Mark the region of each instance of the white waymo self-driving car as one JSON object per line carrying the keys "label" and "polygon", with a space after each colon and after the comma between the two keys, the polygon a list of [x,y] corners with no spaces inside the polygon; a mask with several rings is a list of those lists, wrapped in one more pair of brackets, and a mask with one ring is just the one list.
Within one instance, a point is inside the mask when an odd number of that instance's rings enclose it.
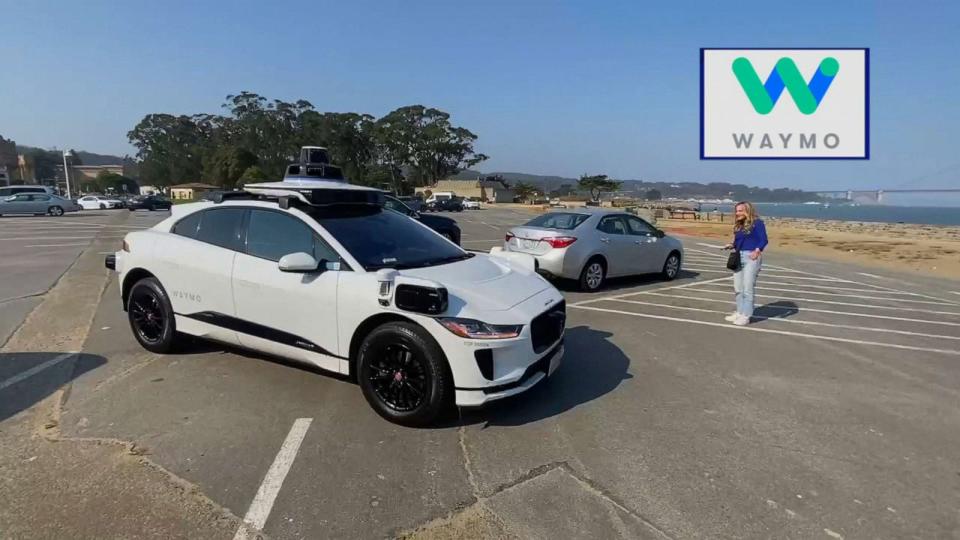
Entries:
{"label": "white waymo self-driving car", "polygon": [[248,185],[246,191],[221,194],[209,201],[175,206],[171,217],[150,229],[127,234],[121,251],[107,257],[106,265],[119,273],[123,303],[136,339],[144,348],[161,354],[174,348],[183,333],[305,362],[355,378],[370,405],[387,420],[417,426],[432,422],[447,405],[475,406],[523,392],[554,372],[563,354],[565,307],[562,295],[536,272],[532,256],[495,250],[488,254],[467,252],[415,220],[384,208],[381,191],[340,182],[286,179],[282,182]]}

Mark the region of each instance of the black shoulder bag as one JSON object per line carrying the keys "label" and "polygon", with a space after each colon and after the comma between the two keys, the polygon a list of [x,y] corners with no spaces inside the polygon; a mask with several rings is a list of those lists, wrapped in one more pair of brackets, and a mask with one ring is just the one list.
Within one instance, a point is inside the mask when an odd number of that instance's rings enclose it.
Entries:
{"label": "black shoulder bag", "polygon": [[730,270],[735,272],[740,270],[741,266],[740,250],[735,240],[734,246],[729,255],[727,260],[726,267]]}

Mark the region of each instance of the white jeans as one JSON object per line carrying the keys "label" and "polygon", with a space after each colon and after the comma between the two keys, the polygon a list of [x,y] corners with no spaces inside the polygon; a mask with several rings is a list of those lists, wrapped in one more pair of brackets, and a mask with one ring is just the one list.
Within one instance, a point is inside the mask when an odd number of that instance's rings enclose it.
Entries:
{"label": "white jeans", "polygon": [[753,315],[754,308],[755,286],[758,275],[761,269],[762,256],[752,261],[750,257],[751,251],[740,251],[741,264],[741,268],[733,274],[736,310],[740,314],[749,317]]}

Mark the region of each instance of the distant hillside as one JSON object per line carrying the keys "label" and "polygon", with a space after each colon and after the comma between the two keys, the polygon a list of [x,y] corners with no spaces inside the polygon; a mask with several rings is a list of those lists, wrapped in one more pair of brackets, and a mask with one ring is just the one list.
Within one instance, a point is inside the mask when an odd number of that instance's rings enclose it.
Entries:
{"label": "distant hillside", "polygon": [[[760,202],[803,202],[821,200],[815,193],[785,188],[771,189],[724,182],[701,183],[693,182],[664,182],[616,179],[622,182],[621,191],[625,196],[635,192],[638,196],[649,190],[658,190],[664,198],[727,198]],[[579,179],[554,176],[549,176],[510,172],[493,172],[483,173],[471,170],[464,170],[453,178],[460,179],[474,179],[480,176],[499,175],[511,183],[524,182],[548,192],[558,190],[564,185],[576,186]]]}
{"label": "distant hillside", "polygon": [[[100,154],[79,150],[75,150],[76,155],[84,165],[113,165],[125,163],[134,163],[131,157],[123,157],[112,155]],[[48,150],[29,146],[17,145],[17,153],[24,153],[31,150]]]}

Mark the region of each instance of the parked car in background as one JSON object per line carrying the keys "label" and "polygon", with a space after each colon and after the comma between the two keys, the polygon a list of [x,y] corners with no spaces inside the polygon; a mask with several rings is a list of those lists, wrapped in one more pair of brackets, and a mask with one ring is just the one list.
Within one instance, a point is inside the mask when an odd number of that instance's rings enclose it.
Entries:
{"label": "parked car in background", "polygon": [[128,203],[127,208],[131,211],[142,209],[151,211],[160,210],[169,210],[172,206],[172,202],[171,200],[159,195],[149,195],[132,198]]}
{"label": "parked car in background", "polygon": [[467,210],[473,209],[477,210],[481,209],[481,204],[479,200],[473,199],[465,199],[462,203],[464,209]]}
{"label": "parked car in background", "polygon": [[387,208],[408,216],[422,223],[440,234],[455,244],[460,245],[461,235],[461,231],[456,221],[450,218],[439,216],[424,215],[417,211],[409,207],[402,201],[386,194],[384,202],[384,206]]}
{"label": "parked car in background", "polygon": [[104,209],[123,208],[123,202],[118,199],[110,197],[97,195],[88,195],[78,199],[77,202],[84,210],[99,209]]}
{"label": "parked car in background", "polygon": [[532,255],[537,259],[539,271],[546,276],[578,280],[581,290],[591,292],[600,289],[607,278],[654,273],[659,273],[667,280],[672,280],[679,274],[683,257],[682,243],[638,217],[617,209],[586,209],[580,210],[555,211],[538,216],[522,226],[512,228],[505,237],[504,250]]}
{"label": "parked car in background", "polygon": [[61,216],[65,213],[78,211],[82,208],[73,201],[45,193],[34,193],[26,192],[0,199],[0,215],[23,214]]}
{"label": "parked car in background", "polygon": [[428,211],[439,212],[443,211],[450,212],[461,212],[464,208],[462,199],[457,197],[447,198],[435,199],[434,202],[428,202],[427,207]]}
{"label": "parked car in background", "polygon": [[54,188],[48,186],[34,185],[14,185],[12,186],[8,186],[0,187],[0,199],[4,199],[13,195],[21,193],[43,193],[51,195],[56,195]]}

